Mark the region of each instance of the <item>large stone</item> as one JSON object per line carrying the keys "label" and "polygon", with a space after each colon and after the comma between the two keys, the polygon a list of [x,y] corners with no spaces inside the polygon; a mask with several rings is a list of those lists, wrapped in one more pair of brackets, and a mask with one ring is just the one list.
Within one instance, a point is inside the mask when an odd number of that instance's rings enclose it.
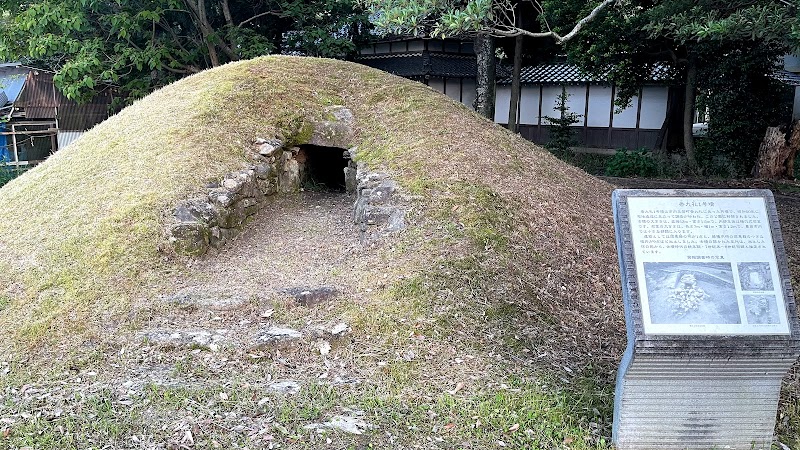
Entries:
{"label": "large stone", "polygon": [[282,149],[284,145],[282,141],[272,139],[270,140],[257,140],[258,152],[261,156],[268,157],[272,156],[278,151]]}
{"label": "large stone", "polygon": [[257,202],[252,198],[245,198],[231,204],[228,208],[222,209],[219,212],[219,224],[221,228],[225,228],[227,229],[240,227],[246,218],[253,213],[254,213],[257,208]]}
{"label": "large stone", "polygon": [[316,430],[319,432],[324,432],[327,430],[335,430],[351,434],[359,435],[367,431],[377,428],[377,427],[368,423],[358,416],[364,413],[355,412],[352,416],[337,415],[332,417],[329,421],[304,425],[304,429],[311,430]]}
{"label": "large stone", "polygon": [[221,208],[226,208],[230,206],[235,200],[235,196],[231,192],[221,186],[220,188],[214,188],[209,190],[208,195],[209,200],[212,204]]}
{"label": "large stone", "polygon": [[201,221],[210,226],[214,226],[216,224],[218,213],[217,209],[204,198],[196,198],[181,202],[175,209],[174,217],[181,222],[186,222]]}
{"label": "large stone", "polygon": [[213,226],[215,227],[210,227],[209,244],[212,248],[218,249],[222,245],[224,241],[222,237],[222,229],[218,226]]}
{"label": "large stone", "polygon": [[148,343],[155,344],[160,346],[178,348],[182,347],[206,349],[216,351],[223,345],[229,343],[229,339],[225,335],[228,330],[173,330],[157,329],[155,330],[149,330],[138,333],[140,337]]}
{"label": "large stone", "polygon": [[387,222],[386,227],[384,231],[388,233],[395,233],[403,230],[406,228],[405,217],[405,213],[402,209],[398,208],[394,208]]}
{"label": "large stone", "polygon": [[240,234],[241,230],[237,228],[220,228],[220,241],[223,242],[228,241],[234,238]]}
{"label": "large stone", "polygon": [[272,326],[257,337],[257,342],[253,349],[290,348],[301,340],[304,337],[302,333],[293,329],[275,326]]}
{"label": "large stone", "polygon": [[325,109],[325,117],[321,120],[316,121],[312,123],[313,131],[310,139],[307,143],[313,145],[329,147],[350,148],[353,143],[354,129],[354,117],[351,111],[347,108],[343,106],[331,106]]}
{"label": "large stone", "polygon": [[300,177],[299,166],[296,160],[289,158],[284,164],[283,171],[280,173],[278,181],[279,191],[282,193],[288,193],[299,192],[300,188]]}
{"label": "large stone", "polygon": [[222,182],[222,187],[228,191],[232,196],[236,200],[246,197],[251,197],[256,187],[255,182],[256,178],[254,169],[248,169],[235,172],[227,175]]}
{"label": "large stone", "polygon": [[169,240],[173,247],[176,253],[188,256],[199,256],[203,254],[209,249],[210,230],[207,224],[200,222],[181,222],[171,226]]}
{"label": "large stone", "polygon": [[292,380],[285,380],[283,381],[277,381],[272,383],[268,385],[268,389],[275,392],[283,394],[295,394],[299,392],[301,388],[301,384],[296,381]]}
{"label": "large stone", "polygon": [[363,219],[366,224],[371,225],[383,225],[387,224],[397,208],[389,206],[370,206],[365,207]]}
{"label": "large stone", "polygon": [[348,166],[343,169],[344,173],[345,183],[345,189],[348,194],[356,193],[357,184],[356,175],[356,169]]}
{"label": "large stone", "polygon": [[264,180],[269,179],[272,173],[272,169],[270,165],[265,163],[261,163],[263,164],[258,164],[254,166],[254,171],[255,175],[258,180]]}
{"label": "large stone", "polygon": [[294,297],[296,302],[300,305],[308,307],[312,306],[335,299],[339,294],[339,290],[333,286],[322,286],[314,288],[308,287],[300,287],[284,289],[282,292]]}
{"label": "large stone", "polygon": [[277,182],[277,178],[272,179],[264,180],[258,180],[258,183],[257,183],[259,191],[265,196],[268,196],[277,193],[278,189]]}

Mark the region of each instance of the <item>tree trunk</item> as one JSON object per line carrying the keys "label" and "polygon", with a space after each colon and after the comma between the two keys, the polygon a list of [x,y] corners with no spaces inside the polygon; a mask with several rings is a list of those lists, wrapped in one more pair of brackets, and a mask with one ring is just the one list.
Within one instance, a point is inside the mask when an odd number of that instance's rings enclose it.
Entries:
{"label": "tree trunk", "polygon": [[697,67],[695,58],[690,56],[687,65],[686,83],[684,97],[683,134],[684,147],[686,154],[688,168],[693,171],[697,170],[697,165],[693,132],[695,105],[695,94],[697,83]]}
{"label": "tree trunk", "polygon": [[759,149],[758,159],[754,168],[754,175],[756,178],[773,179],[780,179],[793,178],[794,166],[794,159],[800,149],[800,121],[795,121],[792,127],[791,133],[787,142],[787,133],[785,133],[778,127],[769,127]]}
{"label": "tree trunk", "polygon": [[522,35],[515,37],[514,65],[513,68],[509,111],[508,124],[508,129],[516,134],[519,130],[519,125],[517,120],[521,91],[521,79],[522,56],[523,36]]}
{"label": "tree trunk", "polygon": [[238,60],[238,56],[230,47],[220,40],[220,36],[215,36],[216,32],[208,20],[205,5],[205,0],[184,0],[184,3],[192,13],[193,20],[200,31],[207,49],[208,49],[212,67],[220,66],[222,62],[217,51],[218,48],[233,61]]}
{"label": "tree trunk", "polygon": [[222,3],[223,14],[225,18],[226,24],[231,27],[235,26],[234,25],[229,5],[229,0],[223,0]]}
{"label": "tree trunk", "polygon": [[494,115],[495,87],[495,54],[494,38],[487,34],[478,34],[475,40],[475,48],[477,60],[476,93],[475,108],[478,113],[489,119],[493,119]]}

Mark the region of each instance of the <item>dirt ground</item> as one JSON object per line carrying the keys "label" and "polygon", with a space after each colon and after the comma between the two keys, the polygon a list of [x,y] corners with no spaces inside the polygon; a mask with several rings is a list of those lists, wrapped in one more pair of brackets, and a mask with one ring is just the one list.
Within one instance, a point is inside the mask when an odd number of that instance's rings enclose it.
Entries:
{"label": "dirt ground", "polygon": [[[353,328],[377,329],[375,324],[353,323],[354,311],[368,308],[371,297],[399,276],[381,260],[381,248],[363,244],[352,220],[352,198],[344,194],[306,192],[297,196],[276,198],[275,204],[259,213],[235,242],[216,253],[188,262],[186,270],[164,283],[167,287],[158,298],[143,298],[132,314],[131,332],[121,334],[116,357],[101,368],[91,361],[41,384],[11,387],[0,393],[1,432],[23,437],[33,432],[51,434],[55,443],[70,433],[60,428],[68,419],[105,442],[116,442],[111,448],[232,448],[239,443],[273,448],[311,448],[365,448],[359,434],[378,424],[384,431],[394,426],[375,411],[360,411],[352,405],[365,404],[363,397],[403,382],[416,364],[452,358],[454,367],[430,374],[429,384],[449,385],[454,394],[473,384],[491,389],[496,377],[488,367],[501,359],[501,354],[478,350],[461,356],[449,342],[422,341],[415,347],[398,346],[366,335],[356,340],[349,334]],[[794,284],[800,287],[800,229],[795,219],[800,211],[800,196],[775,195]],[[649,180],[607,180],[623,188],[651,188],[696,187]],[[332,297],[311,305],[298,305],[298,293],[323,287]],[[374,438],[394,448],[448,448],[433,442],[403,445],[388,433]],[[308,432],[305,427],[331,427],[333,423],[356,428],[330,437]],[[786,401],[795,401],[800,384],[800,375],[796,369],[787,380]],[[609,424],[598,421],[593,426],[597,436],[607,435]],[[116,412],[105,420],[103,402],[113,405]],[[76,399],[102,399],[98,406]],[[118,436],[102,427],[119,427]],[[612,377],[601,391],[610,393]],[[390,328],[387,334],[400,341]],[[415,333],[410,340],[422,340]],[[0,374],[9,369],[0,365]]]}

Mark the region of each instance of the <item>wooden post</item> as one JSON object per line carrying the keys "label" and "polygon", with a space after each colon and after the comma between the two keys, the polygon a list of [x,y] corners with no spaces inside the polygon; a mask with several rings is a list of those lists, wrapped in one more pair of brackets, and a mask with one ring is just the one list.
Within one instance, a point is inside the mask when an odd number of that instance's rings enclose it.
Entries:
{"label": "wooden post", "polygon": [[613,122],[615,105],[614,100],[615,102],[616,90],[616,86],[614,83],[612,86],[610,108],[609,116],[608,135],[608,148],[612,148],[612,138]]}
{"label": "wooden post", "polygon": [[17,141],[15,126],[16,125],[11,124],[12,138],[12,143],[13,147],[14,159],[17,171],[19,168],[19,159]]}
{"label": "wooden post", "polygon": [[640,122],[642,110],[642,100],[643,90],[644,89],[640,88],[638,93],[637,100],[637,106],[636,127],[635,136],[636,142],[636,146],[637,150],[640,146]]}
{"label": "wooden post", "polygon": [[585,107],[584,112],[583,135],[583,147],[589,147],[588,140],[589,142],[588,135],[588,117],[590,98],[590,83],[586,83]]}

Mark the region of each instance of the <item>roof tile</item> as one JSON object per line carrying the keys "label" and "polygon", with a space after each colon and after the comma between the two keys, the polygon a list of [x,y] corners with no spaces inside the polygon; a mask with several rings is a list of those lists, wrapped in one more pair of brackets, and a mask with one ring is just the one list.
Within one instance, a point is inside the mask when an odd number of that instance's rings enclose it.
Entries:
{"label": "roof tile", "polygon": [[[573,84],[596,83],[604,83],[608,82],[607,78],[602,76],[597,76],[583,72],[579,67],[573,64],[565,63],[553,63],[551,64],[544,64],[523,67],[521,71],[521,83],[526,84]],[[648,81],[657,82],[661,82],[670,80],[669,67],[665,65],[656,65],[653,69]],[[511,71],[507,69],[503,71],[503,76],[498,78],[498,84],[511,84]]]}

